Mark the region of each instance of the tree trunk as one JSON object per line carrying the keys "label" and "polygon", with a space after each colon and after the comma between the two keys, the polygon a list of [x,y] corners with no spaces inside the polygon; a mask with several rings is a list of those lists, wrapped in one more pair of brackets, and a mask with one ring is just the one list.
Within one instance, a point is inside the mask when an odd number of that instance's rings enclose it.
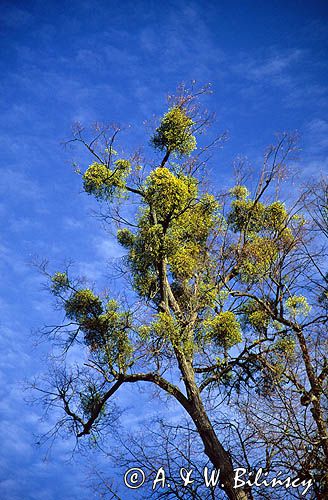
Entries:
{"label": "tree trunk", "polygon": [[302,355],[305,367],[310,384],[312,393],[312,407],[311,412],[316,423],[321,445],[325,455],[327,467],[328,467],[328,438],[327,427],[324,420],[323,413],[320,402],[320,398],[323,392],[321,382],[320,384],[313,368],[306,340],[301,329],[295,329],[301,350],[302,350]]}
{"label": "tree trunk", "polygon": [[186,387],[190,404],[190,408],[189,413],[195,425],[204,445],[204,451],[207,456],[215,468],[220,471],[220,478],[218,485],[226,494],[230,500],[247,500],[248,496],[246,492],[243,488],[234,488],[235,473],[233,468],[233,464],[229,453],[224,449],[217,436],[210,421],[201,399],[199,391],[194,379],[194,372],[191,365],[180,359],[180,368],[184,376],[184,380]]}
{"label": "tree trunk", "polygon": [[[192,355],[189,360],[179,348],[174,348],[178,363],[184,382],[186,389],[188,401],[188,407],[185,407],[192,419],[196,427],[204,445],[204,451],[215,468],[220,471],[219,487],[224,491],[230,500],[248,500],[247,493],[242,488],[234,489],[235,474],[230,454],[226,451],[218,439],[202,402],[199,389],[195,381],[195,374],[192,365]],[[167,278],[166,267],[167,263],[163,260],[160,270],[161,294],[162,301],[172,308],[176,316],[180,317],[180,308],[173,294]],[[192,329],[187,334],[191,341],[193,336]],[[174,347],[174,338],[172,344]]]}
{"label": "tree trunk", "polygon": [[234,489],[234,481],[235,475],[231,458],[228,452],[224,448],[217,437],[204,408],[196,401],[191,415],[200,436],[204,444],[204,451],[216,469],[220,470],[220,474],[219,487],[223,489],[230,500],[247,500],[247,494],[242,488]]}

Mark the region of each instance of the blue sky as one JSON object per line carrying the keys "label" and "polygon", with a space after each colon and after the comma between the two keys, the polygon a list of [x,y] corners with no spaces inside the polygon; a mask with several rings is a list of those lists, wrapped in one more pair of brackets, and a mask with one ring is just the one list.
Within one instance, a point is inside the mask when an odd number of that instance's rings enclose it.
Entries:
{"label": "blue sky", "polygon": [[[293,0],[167,1],[162,3],[154,1],[18,1],[1,2],[0,27],[1,44],[0,179],[0,211],[1,225],[0,256],[0,341],[1,345],[0,380],[1,449],[0,454],[0,497],[5,500],[45,500],[86,498],[91,496],[83,481],[83,470],[78,458],[69,463],[72,441],[57,441],[45,461],[46,449],[35,446],[35,435],[47,430],[47,423],[39,421],[40,409],[24,404],[23,381],[44,372],[47,343],[34,348],[31,332],[46,323],[62,319],[61,314],[54,310],[49,296],[42,290],[41,278],[28,263],[36,256],[49,258],[51,269],[57,269],[65,259],[74,259],[76,270],[94,281],[101,280],[107,259],[119,256],[119,247],[90,215],[95,203],[81,192],[80,180],[70,164],[80,153],[63,149],[61,142],[70,138],[71,124],[78,119],[87,125],[95,121],[118,122],[132,127],[121,137],[128,152],[147,140],[144,121],[165,111],[165,94],[173,91],[179,82],[195,79],[201,83],[211,82],[214,92],[206,104],[217,113],[218,130],[228,130],[230,139],[209,166],[218,187],[231,184],[232,160],[239,154],[247,155],[253,165],[259,166],[263,150],[273,139],[275,131],[298,130],[302,149],[296,171],[298,179],[327,171],[328,124],[327,117],[327,2]],[[127,423],[136,421],[133,407],[125,417]],[[133,406],[135,399],[131,392],[122,402]],[[151,402],[143,395],[145,412],[151,412]]]}

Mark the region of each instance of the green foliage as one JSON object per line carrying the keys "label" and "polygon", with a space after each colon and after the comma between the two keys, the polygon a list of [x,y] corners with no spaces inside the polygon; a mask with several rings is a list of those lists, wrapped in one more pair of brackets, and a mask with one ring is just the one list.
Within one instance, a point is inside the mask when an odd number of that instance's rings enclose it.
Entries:
{"label": "green foliage", "polygon": [[245,200],[249,195],[250,194],[246,186],[241,185],[237,185],[230,189],[230,194],[234,197],[240,200]]}
{"label": "green foliage", "polygon": [[160,337],[169,339],[175,343],[177,339],[179,332],[179,328],[174,318],[169,314],[165,312],[161,312],[156,315],[156,321],[152,323],[152,328],[155,334]]}
{"label": "green foliage", "polygon": [[146,182],[146,198],[151,208],[156,211],[158,222],[164,222],[169,218],[176,216],[188,207],[195,198],[197,191],[197,184],[194,178],[181,175],[178,178],[165,167],[159,167],[152,171]]}
{"label": "green foliage", "polygon": [[183,328],[180,322],[173,315],[168,312],[160,312],[155,315],[154,321],[148,325],[139,329],[139,333],[144,339],[148,340],[152,338],[156,343],[158,339],[164,340],[166,344],[171,346],[188,356],[192,355],[196,347],[193,336],[193,332],[190,331],[188,336],[188,329]]}
{"label": "green foliage", "polygon": [[182,279],[187,279],[191,278],[196,268],[198,260],[200,249],[196,242],[184,242],[184,245],[180,247],[180,249],[170,256],[169,261],[170,267],[172,272],[175,277]]}
{"label": "green foliage", "polygon": [[230,348],[236,344],[242,341],[242,337],[240,325],[235,315],[232,311],[227,311],[219,313],[215,316],[208,318],[204,321],[205,337],[208,341],[213,341],[220,346],[226,349]]}
{"label": "green foliage", "polygon": [[92,351],[97,351],[102,350],[105,355],[107,362],[112,366],[116,364],[122,371],[125,368],[132,354],[132,349],[128,334],[131,324],[128,313],[120,312],[118,303],[114,300],[109,300],[104,308],[100,299],[89,289],[75,291],[65,302],[65,309],[67,317],[79,323],[80,330],[84,333],[85,342]]}
{"label": "green foliage", "polygon": [[291,358],[294,357],[296,344],[294,338],[291,336],[286,336],[281,338],[275,343],[274,348],[277,353],[282,356],[287,358]]}
{"label": "green foliage", "polygon": [[52,276],[51,281],[51,292],[55,295],[59,295],[64,292],[69,288],[69,281],[68,277],[66,273],[58,272],[57,272]]}
{"label": "green foliage", "polygon": [[256,281],[265,279],[267,277],[271,267],[278,256],[278,249],[276,243],[272,240],[270,238],[257,236],[245,243],[242,249],[242,252],[239,264],[239,271],[242,281],[249,282]]}
{"label": "green foliage", "polygon": [[128,366],[131,362],[133,352],[133,348],[132,346],[126,330],[122,328],[120,328],[115,331],[115,335],[110,335],[105,347],[106,353],[106,360],[110,366],[117,365],[120,372],[126,372]]}
{"label": "green foliage", "polygon": [[129,330],[132,326],[130,321],[129,314],[120,311],[118,303],[114,300],[111,300],[107,303],[105,312],[97,317],[91,318],[87,318],[80,324],[85,334],[85,339],[91,350],[97,350],[101,349],[104,353],[105,359],[110,366],[117,365],[120,370],[124,370],[130,359],[132,354],[132,347],[128,336]]}
{"label": "green foliage", "polygon": [[148,341],[151,339],[155,340],[155,342],[159,339],[165,340],[169,342],[173,345],[177,347],[181,342],[182,338],[181,331],[178,321],[174,317],[174,316],[166,312],[159,312],[153,316],[153,321],[148,324],[144,324],[139,327],[138,332],[140,339],[144,341]]}
{"label": "green foliage", "polygon": [[172,222],[167,232],[166,239],[168,262],[173,275],[179,280],[190,279],[199,268],[204,265],[204,260],[206,256],[206,242],[211,230],[214,226],[216,222],[216,214],[219,206],[213,196],[209,195],[205,195],[198,201],[195,200],[193,204]]}
{"label": "green foliage", "polygon": [[234,232],[238,232],[247,231],[249,235],[254,235],[254,233],[260,233],[276,240],[277,245],[283,248],[293,243],[293,235],[291,229],[287,227],[288,219],[288,215],[285,207],[283,203],[277,201],[267,206],[260,202],[255,202],[248,199],[249,193],[246,187],[238,185],[229,191],[236,199],[231,202],[231,211],[229,212],[227,220]]}
{"label": "green foliage", "polygon": [[253,300],[249,300],[243,307],[243,311],[245,316],[246,323],[250,324],[255,330],[261,333],[265,332],[269,326],[270,320],[270,316],[266,310],[257,301]]}
{"label": "green foliage", "polygon": [[119,159],[114,162],[115,167],[113,171],[105,165],[96,162],[89,166],[83,176],[83,180],[84,190],[89,194],[93,194],[98,199],[105,199],[109,200],[113,198],[114,195],[119,196],[124,191],[126,179],[131,170],[131,163],[127,160]]}
{"label": "green foliage", "polygon": [[227,219],[228,223],[232,228],[236,232],[248,230],[250,232],[256,232],[260,231],[263,227],[263,219],[265,207],[261,202],[254,203],[252,200],[239,197],[231,202],[231,210],[229,214]]}
{"label": "green foliage", "polygon": [[[89,384],[86,389],[85,393],[80,393],[80,401],[83,412],[88,419],[96,413],[98,409],[102,399],[102,395],[94,384]],[[103,406],[98,418],[99,418],[105,414],[105,407]]]}
{"label": "green foliage", "polygon": [[142,324],[137,330],[141,340],[144,341],[148,341],[150,338],[152,333],[152,329],[150,325]]}
{"label": "green foliage", "polygon": [[126,248],[130,248],[133,245],[135,238],[133,234],[129,229],[125,228],[123,229],[119,229],[117,233],[117,238],[119,242],[122,246]]}
{"label": "green foliage", "polygon": [[83,289],[77,291],[73,293],[69,299],[65,303],[65,311],[68,318],[80,322],[84,320],[92,318],[102,314],[103,310],[102,304],[100,299],[89,289]]}
{"label": "green foliage", "polygon": [[[205,251],[205,244],[211,229],[215,226],[219,206],[214,197],[207,194],[198,198],[197,183],[193,177],[175,175],[166,168],[156,168],[145,181],[145,198],[148,205],[141,210],[138,221],[138,230],[134,236],[128,229],[118,231],[118,241],[130,250],[128,256],[136,291],[142,296],[156,298],[159,288],[158,267],[164,258],[168,264],[172,275],[179,280],[190,280],[199,267],[204,265]],[[155,220],[153,213],[157,214]]]}
{"label": "green foliage", "polygon": [[274,230],[279,231],[285,226],[288,216],[287,212],[283,203],[279,202],[275,202],[265,208],[264,215],[263,223],[266,228]]}
{"label": "green foliage", "polygon": [[157,265],[159,261],[160,255],[163,255],[163,230],[162,226],[158,224],[152,225],[150,220],[149,211],[146,209],[140,218],[139,226],[140,228],[134,238],[130,237],[129,246],[129,252],[128,257],[134,281],[134,286],[137,292],[143,297],[151,296],[157,290]]}
{"label": "green foliage", "polygon": [[192,133],[193,120],[188,116],[185,110],[178,107],[172,107],[164,116],[161,121],[160,125],[156,130],[154,135],[151,140],[154,147],[160,150],[166,150],[181,156],[184,155],[189,155],[196,147],[196,141],[195,137]]}
{"label": "green foliage", "polygon": [[279,239],[276,239],[278,247],[285,252],[286,251],[290,251],[295,245],[297,241],[293,234],[293,233],[292,229],[288,227],[285,227],[279,231]]}
{"label": "green foliage", "polygon": [[110,182],[112,172],[105,165],[95,162],[87,169],[83,176],[83,180],[84,190],[89,194],[94,194],[98,198],[102,198],[106,196],[111,187],[111,180]]}
{"label": "green foliage", "polygon": [[298,316],[304,316],[304,317],[308,315],[311,309],[311,307],[308,303],[306,298],[303,296],[299,296],[295,295],[290,297],[286,300],[285,305],[290,314],[295,318]]}

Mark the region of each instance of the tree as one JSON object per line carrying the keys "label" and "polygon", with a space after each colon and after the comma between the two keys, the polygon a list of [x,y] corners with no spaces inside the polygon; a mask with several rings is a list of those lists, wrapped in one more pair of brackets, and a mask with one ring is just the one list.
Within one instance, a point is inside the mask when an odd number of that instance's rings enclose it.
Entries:
{"label": "tree", "polygon": [[[221,436],[224,427],[216,421],[214,408],[228,397],[246,394],[252,387],[273,386],[284,374],[302,397],[308,397],[319,443],[318,447],[327,461],[327,433],[325,409],[322,402],[327,373],[327,365],[318,373],[319,367],[312,364],[304,331],[327,324],[327,314],[319,313],[307,321],[311,306],[306,296],[305,271],[313,255],[308,248],[310,226],[299,212],[302,198],[289,207],[278,199],[288,160],[293,158],[295,139],[287,134],[280,135],[276,144],[267,150],[259,180],[253,192],[248,190],[240,174],[234,187],[219,197],[209,192],[204,181],[206,163],[203,159],[208,146],[196,150],[197,138],[209,124],[210,116],[199,113],[198,100],[203,91],[189,93],[185,88],[176,96],[170,98],[169,108],[152,135],[149,143],[162,157],[149,163],[138,155],[120,157],[114,147],[120,130],[97,127],[95,136],[88,140],[79,125],[72,142],[84,145],[93,161],[81,174],[85,192],[97,198],[106,208],[105,219],[117,228],[117,239],[126,250],[124,262],[130,289],[124,300],[96,291],[71,275],[69,268],[51,275],[45,268],[51,291],[65,311],[67,322],[47,331],[52,334],[66,336],[65,351],[79,341],[85,348],[85,365],[76,372],[57,374],[56,390],[43,390],[46,399],[54,404],[61,403],[65,416],[61,422],[80,438],[105,431],[114,395],[128,385],[142,383],[157,387],[182,407],[198,434],[207,458],[213,466],[221,471],[219,486],[230,500],[253,498],[250,488],[235,488],[234,466],[240,463],[232,445],[224,446]],[[284,373],[290,355],[297,343],[309,386],[300,384],[294,369]]]}
{"label": "tree", "polygon": [[[252,427],[256,429],[258,442],[262,441],[270,452],[267,456],[272,459],[279,460],[280,466],[302,477],[312,477],[315,498],[326,498],[328,483],[327,469],[328,461],[327,438],[327,378],[328,374],[327,345],[327,276],[325,272],[327,233],[327,184],[323,180],[313,188],[307,188],[301,199],[304,214],[308,221],[307,228],[301,240],[302,244],[293,254],[298,263],[294,267],[295,278],[288,281],[288,293],[290,297],[276,314],[271,314],[272,318],[279,319],[285,336],[274,353],[261,357],[266,378],[263,390],[257,389],[256,403],[242,402],[243,411]],[[290,266],[280,272],[281,277],[293,268]]]}

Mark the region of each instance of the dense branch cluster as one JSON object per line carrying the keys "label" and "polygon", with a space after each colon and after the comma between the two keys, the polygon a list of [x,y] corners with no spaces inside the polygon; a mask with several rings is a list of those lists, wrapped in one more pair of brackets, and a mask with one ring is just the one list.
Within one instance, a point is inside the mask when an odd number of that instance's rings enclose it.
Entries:
{"label": "dense branch cluster", "polygon": [[[279,455],[278,445],[252,418],[247,399],[254,391],[258,395],[259,415],[286,391],[302,406],[311,409],[304,417],[310,435],[303,458],[294,472],[314,480],[317,494],[321,496],[327,487],[327,475],[318,473],[318,463],[314,460],[315,452],[320,463],[328,463],[325,391],[328,373],[326,357],[318,357],[316,350],[322,350],[322,337],[327,321],[327,278],[318,269],[319,261],[311,246],[311,204],[302,197],[290,207],[278,199],[277,192],[285,167],[294,150],[294,142],[286,133],[267,152],[258,185],[252,192],[240,181],[221,198],[207,191],[196,171],[190,172],[190,155],[194,152],[193,167],[201,160],[202,147],[196,150],[196,134],[208,123],[197,114],[195,95],[183,93],[163,117],[151,140],[152,146],[164,154],[162,160],[148,169],[140,166],[140,158],[118,159],[113,146],[118,130],[109,138],[104,129],[90,142],[86,141],[80,128],[74,140],[86,146],[94,160],[83,174],[83,189],[111,208],[117,203],[112,221],[118,223],[117,239],[126,250],[125,264],[132,281],[135,304],[123,305],[113,298],[75,284],[68,271],[58,272],[50,277],[52,292],[62,304],[68,321],[70,343],[81,337],[89,350],[87,365],[94,377],[74,410],[63,398],[64,409],[77,425],[77,435],[89,434],[105,414],[104,410],[117,390],[127,382],[149,382],[159,387],[181,404],[196,428],[208,459],[224,472],[223,489],[230,499],[254,498],[249,490],[233,490],[233,453],[224,448],[219,440],[220,428],[215,426],[207,410],[207,403],[226,394],[257,435],[261,453],[268,454],[270,449]],[[129,217],[120,213],[120,208],[131,201],[139,206],[137,212],[130,211]],[[77,417],[79,407],[83,414]]]}

